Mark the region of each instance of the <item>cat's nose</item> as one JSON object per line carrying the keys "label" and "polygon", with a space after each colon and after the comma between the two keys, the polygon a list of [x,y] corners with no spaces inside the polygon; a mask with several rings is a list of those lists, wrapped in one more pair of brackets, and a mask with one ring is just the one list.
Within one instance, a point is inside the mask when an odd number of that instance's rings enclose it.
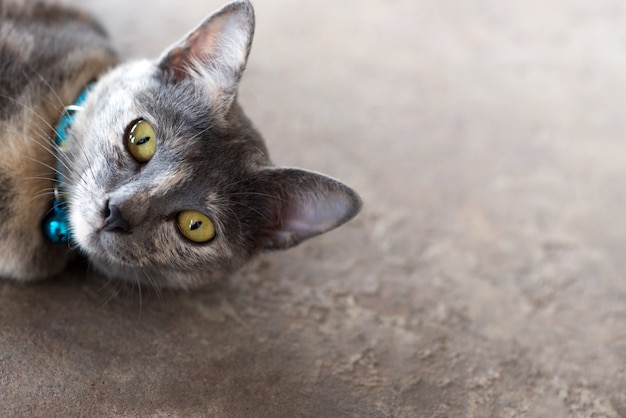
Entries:
{"label": "cat's nose", "polygon": [[107,202],[104,213],[104,221],[103,230],[107,231],[128,232],[130,231],[131,227],[130,223],[124,217],[122,212],[118,206],[114,204]]}

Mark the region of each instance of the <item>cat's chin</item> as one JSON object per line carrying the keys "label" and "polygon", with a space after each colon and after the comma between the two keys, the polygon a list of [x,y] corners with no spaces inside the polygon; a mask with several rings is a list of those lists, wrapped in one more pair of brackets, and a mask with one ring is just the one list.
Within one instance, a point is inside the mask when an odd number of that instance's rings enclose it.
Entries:
{"label": "cat's chin", "polygon": [[168,286],[164,282],[168,281],[163,278],[161,274],[151,274],[144,271],[140,266],[134,265],[128,260],[128,254],[116,254],[124,247],[117,242],[118,238],[111,234],[107,234],[100,230],[85,230],[80,234],[76,234],[75,238],[79,247],[88,258],[93,266],[98,271],[110,279],[121,280],[147,285]]}
{"label": "cat's chin", "polygon": [[162,289],[177,289],[181,290],[197,288],[215,281],[219,277],[211,277],[210,280],[205,275],[199,276],[194,275],[187,272],[165,269],[149,269],[133,266],[124,265],[111,260],[98,257],[89,256],[92,265],[101,273],[108,278],[115,280],[120,280],[146,287],[152,287]]}

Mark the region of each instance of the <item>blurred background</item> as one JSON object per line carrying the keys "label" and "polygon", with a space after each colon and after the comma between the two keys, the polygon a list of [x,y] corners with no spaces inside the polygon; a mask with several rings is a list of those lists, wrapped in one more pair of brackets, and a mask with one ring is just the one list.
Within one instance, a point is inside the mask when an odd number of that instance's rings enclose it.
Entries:
{"label": "blurred background", "polygon": [[[626,4],[616,0],[443,1],[399,0],[258,0],[256,36],[239,100],[266,139],[275,163],[322,171],[355,187],[366,201],[363,213],[350,224],[290,251],[261,257],[222,286],[192,293],[172,293],[116,296],[114,287],[91,273],[71,271],[62,279],[28,287],[0,283],[0,412],[4,415],[125,415],[304,416],[509,417],[626,416],[626,219],[626,140]],[[162,0],[76,1],[100,17],[123,57],[155,57],[222,4],[219,0],[174,2]]]}

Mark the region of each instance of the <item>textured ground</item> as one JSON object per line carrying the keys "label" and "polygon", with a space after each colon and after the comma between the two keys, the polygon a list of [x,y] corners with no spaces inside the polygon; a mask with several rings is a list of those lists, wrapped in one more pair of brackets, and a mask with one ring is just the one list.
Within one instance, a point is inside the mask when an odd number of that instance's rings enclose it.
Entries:
{"label": "textured ground", "polygon": [[[241,101],[266,137],[276,162],[311,168],[341,178],[361,192],[367,206],[353,223],[288,252],[262,257],[222,287],[186,294],[129,294],[112,298],[114,286],[77,268],[62,279],[28,287],[0,283],[0,416],[194,415],[287,417],[384,416],[411,417],[626,417],[626,99],[626,6],[619,0],[438,1],[416,0],[257,0],[257,37],[241,93]],[[183,2],[90,0],[82,3],[99,14],[125,56],[154,56],[221,3],[216,0]]]}

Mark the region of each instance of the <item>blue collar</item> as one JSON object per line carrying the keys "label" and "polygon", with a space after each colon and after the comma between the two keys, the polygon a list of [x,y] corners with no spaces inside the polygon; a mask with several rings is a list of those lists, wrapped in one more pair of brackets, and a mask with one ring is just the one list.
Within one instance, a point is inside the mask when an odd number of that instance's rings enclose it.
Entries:
{"label": "blue collar", "polygon": [[[71,236],[68,219],[66,196],[62,190],[62,181],[61,172],[63,167],[61,163],[57,161],[57,171],[55,179],[54,194],[54,201],[52,207],[45,217],[42,224],[44,234],[47,239],[54,244],[67,243],[71,240]],[[55,140],[57,147],[57,152],[60,152],[60,148],[66,145],[68,137],[68,132],[75,118],[76,112],[81,110],[86,98],[94,83],[90,83],[80,94],[72,105],[66,107],[64,110],[60,120],[55,128],[56,135]]]}

